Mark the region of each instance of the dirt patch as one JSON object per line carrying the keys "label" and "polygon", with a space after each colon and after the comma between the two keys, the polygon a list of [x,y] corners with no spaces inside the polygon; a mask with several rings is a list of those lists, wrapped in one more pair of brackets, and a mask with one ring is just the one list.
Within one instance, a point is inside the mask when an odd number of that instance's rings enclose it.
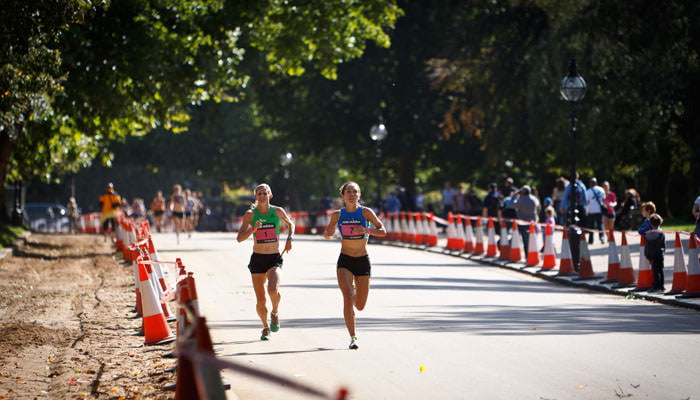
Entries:
{"label": "dirt patch", "polygon": [[0,399],[141,399],[173,399],[175,393],[163,391],[163,386],[175,382],[175,374],[166,370],[175,366],[177,360],[166,357],[173,352],[173,345],[143,346],[144,338],[138,335],[142,323],[141,318],[134,318],[135,301],[133,267],[123,262],[110,243],[95,235],[31,234],[13,255],[0,260]]}

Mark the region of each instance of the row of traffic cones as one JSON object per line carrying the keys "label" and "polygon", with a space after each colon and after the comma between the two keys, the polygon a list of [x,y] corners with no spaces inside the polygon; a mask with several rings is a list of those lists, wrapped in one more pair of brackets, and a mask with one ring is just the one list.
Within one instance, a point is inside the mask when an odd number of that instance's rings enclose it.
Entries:
{"label": "row of traffic cones", "polygon": [[[652,290],[653,276],[649,261],[644,255],[645,237],[640,237],[640,252],[637,278],[632,266],[631,255],[625,232],[621,232],[621,246],[619,250],[612,229],[608,233],[608,268],[606,276],[600,283],[612,284],[613,289],[632,288],[636,291]],[[684,297],[700,296],[700,267],[698,267],[697,240],[691,233],[688,267],[686,269],[679,231],[675,236],[673,285],[667,295],[680,294]],[[483,232],[480,217],[475,217],[475,231],[471,225],[471,218],[448,215],[447,240],[446,250],[457,250],[479,256],[484,254]],[[510,242],[506,234],[506,220],[501,220],[501,237],[497,246],[493,218],[488,218],[487,232],[488,240],[485,257],[514,263],[522,261],[522,241],[516,221],[512,222]],[[562,229],[562,245],[557,276],[575,276],[575,280],[599,280],[599,276],[594,273],[585,233],[580,234],[580,250],[579,271],[574,269],[567,231]],[[556,266],[557,258],[553,242],[553,227],[549,224],[545,225],[544,245],[542,249],[543,255],[541,261],[537,241],[535,223],[530,221],[525,267],[542,266],[539,271],[552,271]],[[692,281],[691,288],[687,289],[688,283]],[[465,221],[462,225],[460,218]],[[497,249],[500,254],[496,255]]]}
{"label": "row of traffic cones", "polygon": [[387,230],[387,235],[383,240],[398,242],[414,245],[436,246],[438,241],[438,232],[433,213],[415,212],[398,212],[394,213],[388,213],[381,215],[383,221]]}

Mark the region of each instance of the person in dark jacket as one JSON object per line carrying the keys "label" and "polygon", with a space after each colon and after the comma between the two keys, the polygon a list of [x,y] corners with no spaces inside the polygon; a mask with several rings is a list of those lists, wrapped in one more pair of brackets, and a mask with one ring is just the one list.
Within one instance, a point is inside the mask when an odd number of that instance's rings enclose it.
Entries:
{"label": "person in dark jacket", "polygon": [[651,265],[653,276],[653,282],[651,292],[660,291],[664,291],[664,275],[663,271],[664,267],[665,235],[659,228],[664,221],[658,214],[654,213],[649,216],[648,220],[652,228],[645,233],[646,243],[644,248],[644,252]]}

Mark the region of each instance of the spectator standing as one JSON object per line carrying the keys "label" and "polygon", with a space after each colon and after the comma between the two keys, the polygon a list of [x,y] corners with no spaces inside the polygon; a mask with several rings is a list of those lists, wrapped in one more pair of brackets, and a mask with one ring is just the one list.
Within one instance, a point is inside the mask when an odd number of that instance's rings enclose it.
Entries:
{"label": "spectator standing", "polygon": [[454,189],[452,188],[451,183],[448,181],[445,183],[441,193],[442,193],[442,197],[441,204],[443,208],[443,216],[446,218],[449,212],[454,212],[454,198],[456,193]]}
{"label": "spectator standing", "polygon": [[466,203],[467,211],[468,215],[473,216],[477,216],[481,214],[482,207],[482,203],[471,186],[470,187],[466,194]]}
{"label": "spectator standing", "polygon": [[454,207],[454,211],[461,214],[467,214],[467,199],[466,195],[463,191],[461,185],[458,185],[455,190],[454,201],[453,199]]}
{"label": "spectator standing", "polygon": [[[579,223],[585,223],[586,207],[588,198],[587,197],[587,188],[579,178],[579,174],[576,172],[576,179],[574,184],[575,188],[575,209],[578,211]],[[569,210],[571,203],[571,196],[572,184],[570,183],[566,187],[563,194],[559,210],[560,214],[569,215]]]}
{"label": "spectator standing", "polygon": [[608,231],[614,229],[615,215],[615,208],[617,205],[617,198],[615,193],[610,190],[610,185],[608,181],[604,181],[602,185],[605,195],[603,202],[604,207],[603,212],[603,225],[605,230]]}
{"label": "spectator standing", "polygon": [[[504,199],[502,205],[502,217],[508,219],[513,219],[517,218],[517,213],[514,207],[515,201],[519,195],[519,192],[516,188],[513,183],[513,179],[509,177],[504,180],[504,185],[502,191]],[[512,221],[508,221],[507,228],[509,230],[511,225],[510,222]]]}
{"label": "spectator standing", "polygon": [[552,201],[555,211],[558,211],[557,218],[557,223],[560,225],[566,225],[566,215],[560,212],[561,207],[561,203],[565,189],[569,182],[566,178],[560,177],[555,180],[555,185],[552,191]]}
{"label": "spectator standing", "polygon": [[642,204],[641,208],[641,212],[643,219],[642,223],[638,229],[638,233],[641,235],[645,235],[647,231],[651,230],[652,226],[649,220],[649,218],[652,214],[656,213],[656,207],[654,203],[650,201],[647,201]]}
{"label": "spectator standing", "polygon": [[586,227],[592,230],[589,232],[588,243],[593,245],[595,233],[594,228],[599,230],[598,234],[601,243],[605,243],[605,234],[603,228],[603,216],[605,193],[604,189],[598,185],[596,177],[592,177],[589,181],[589,187],[587,191]]}
{"label": "spectator standing", "polygon": [[77,205],[75,197],[70,197],[67,206],[67,214],[69,222],[69,233],[74,233],[78,232],[78,224],[80,215],[80,211]]}
{"label": "spectator standing", "polygon": [[571,217],[571,224],[568,229],[568,237],[572,260],[573,267],[578,273],[580,253],[579,250],[581,229],[577,225],[585,222],[585,207],[587,202],[586,189],[577,172],[575,175],[575,181],[568,184],[565,189],[560,206],[560,214],[563,214],[568,225],[570,215],[569,210],[571,203],[571,194],[573,190],[575,200],[571,212],[575,213]]}
{"label": "spectator standing", "polygon": [[693,216],[695,219],[695,227],[694,232],[696,236],[696,239],[700,239],[700,196],[698,196],[695,200],[691,211]]}
{"label": "spectator standing", "polygon": [[396,195],[396,190],[391,190],[389,196],[385,199],[384,204],[384,211],[391,213],[398,213],[401,209],[401,205],[400,201]]}
{"label": "spectator standing", "polygon": [[[541,207],[541,211],[539,215],[539,221],[545,222],[546,218],[546,209],[549,207],[553,207],[553,202],[551,197],[545,197],[542,203]],[[555,221],[551,223],[554,225],[556,224],[556,212],[552,215],[554,215]]]}
{"label": "spectator standing", "polygon": [[422,193],[421,189],[417,188],[415,193],[414,200],[416,211],[420,211],[420,212],[424,211],[424,197]]}
{"label": "spectator standing", "polygon": [[503,200],[503,197],[499,191],[497,184],[494,182],[489,184],[488,188],[488,192],[484,199],[482,209],[482,217],[487,218],[485,217],[501,218],[501,208]]}
{"label": "spectator standing", "polygon": [[328,193],[324,193],[324,194],[320,202],[321,210],[323,211],[327,211],[331,209],[332,207],[332,201]]}
{"label": "spectator standing", "polygon": [[413,207],[411,203],[408,195],[405,188],[399,185],[396,185],[395,190],[395,192],[396,196],[400,203],[400,209],[403,210],[413,210]]}
{"label": "spectator standing", "polygon": [[525,248],[525,254],[528,250],[529,230],[530,222],[537,222],[540,209],[540,205],[539,201],[535,196],[531,194],[531,188],[527,185],[523,185],[520,191],[520,195],[514,203],[514,208],[516,211],[518,220],[528,222],[523,224],[518,224],[518,228],[523,239],[523,244]]}
{"label": "spectator standing", "polygon": [[644,252],[651,265],[653,277],[652,289],[648,292],[664,291],[664,272],[665,234],[659,228],[664,221],[658,214],[653,213],[648,216],[648,221],[650,225],[651,229],[645,233],[646,241]]}
{"label": "spectator standing", "polygon": [[616,215],[616,225],[618,229],[625,230],[631,228],[632,220],[632,215],[639,208],[640,197],[635,188],[628,188],[625,192],[622,204],[619,211]]}

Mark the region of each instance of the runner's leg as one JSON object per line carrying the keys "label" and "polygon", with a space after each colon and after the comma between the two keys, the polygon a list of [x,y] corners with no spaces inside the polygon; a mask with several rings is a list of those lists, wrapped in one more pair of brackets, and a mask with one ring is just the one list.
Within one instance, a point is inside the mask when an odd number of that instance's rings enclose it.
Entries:
{"label": "runner's leg", "polygon": [[345,268],[337,268],[337,278],[339,287],[343,296],[343,313],[346,326],[351,337],[355,336],[355,315],[354,311],[355,297],[355,293],[353,287],[353,276],[352,272]]}

